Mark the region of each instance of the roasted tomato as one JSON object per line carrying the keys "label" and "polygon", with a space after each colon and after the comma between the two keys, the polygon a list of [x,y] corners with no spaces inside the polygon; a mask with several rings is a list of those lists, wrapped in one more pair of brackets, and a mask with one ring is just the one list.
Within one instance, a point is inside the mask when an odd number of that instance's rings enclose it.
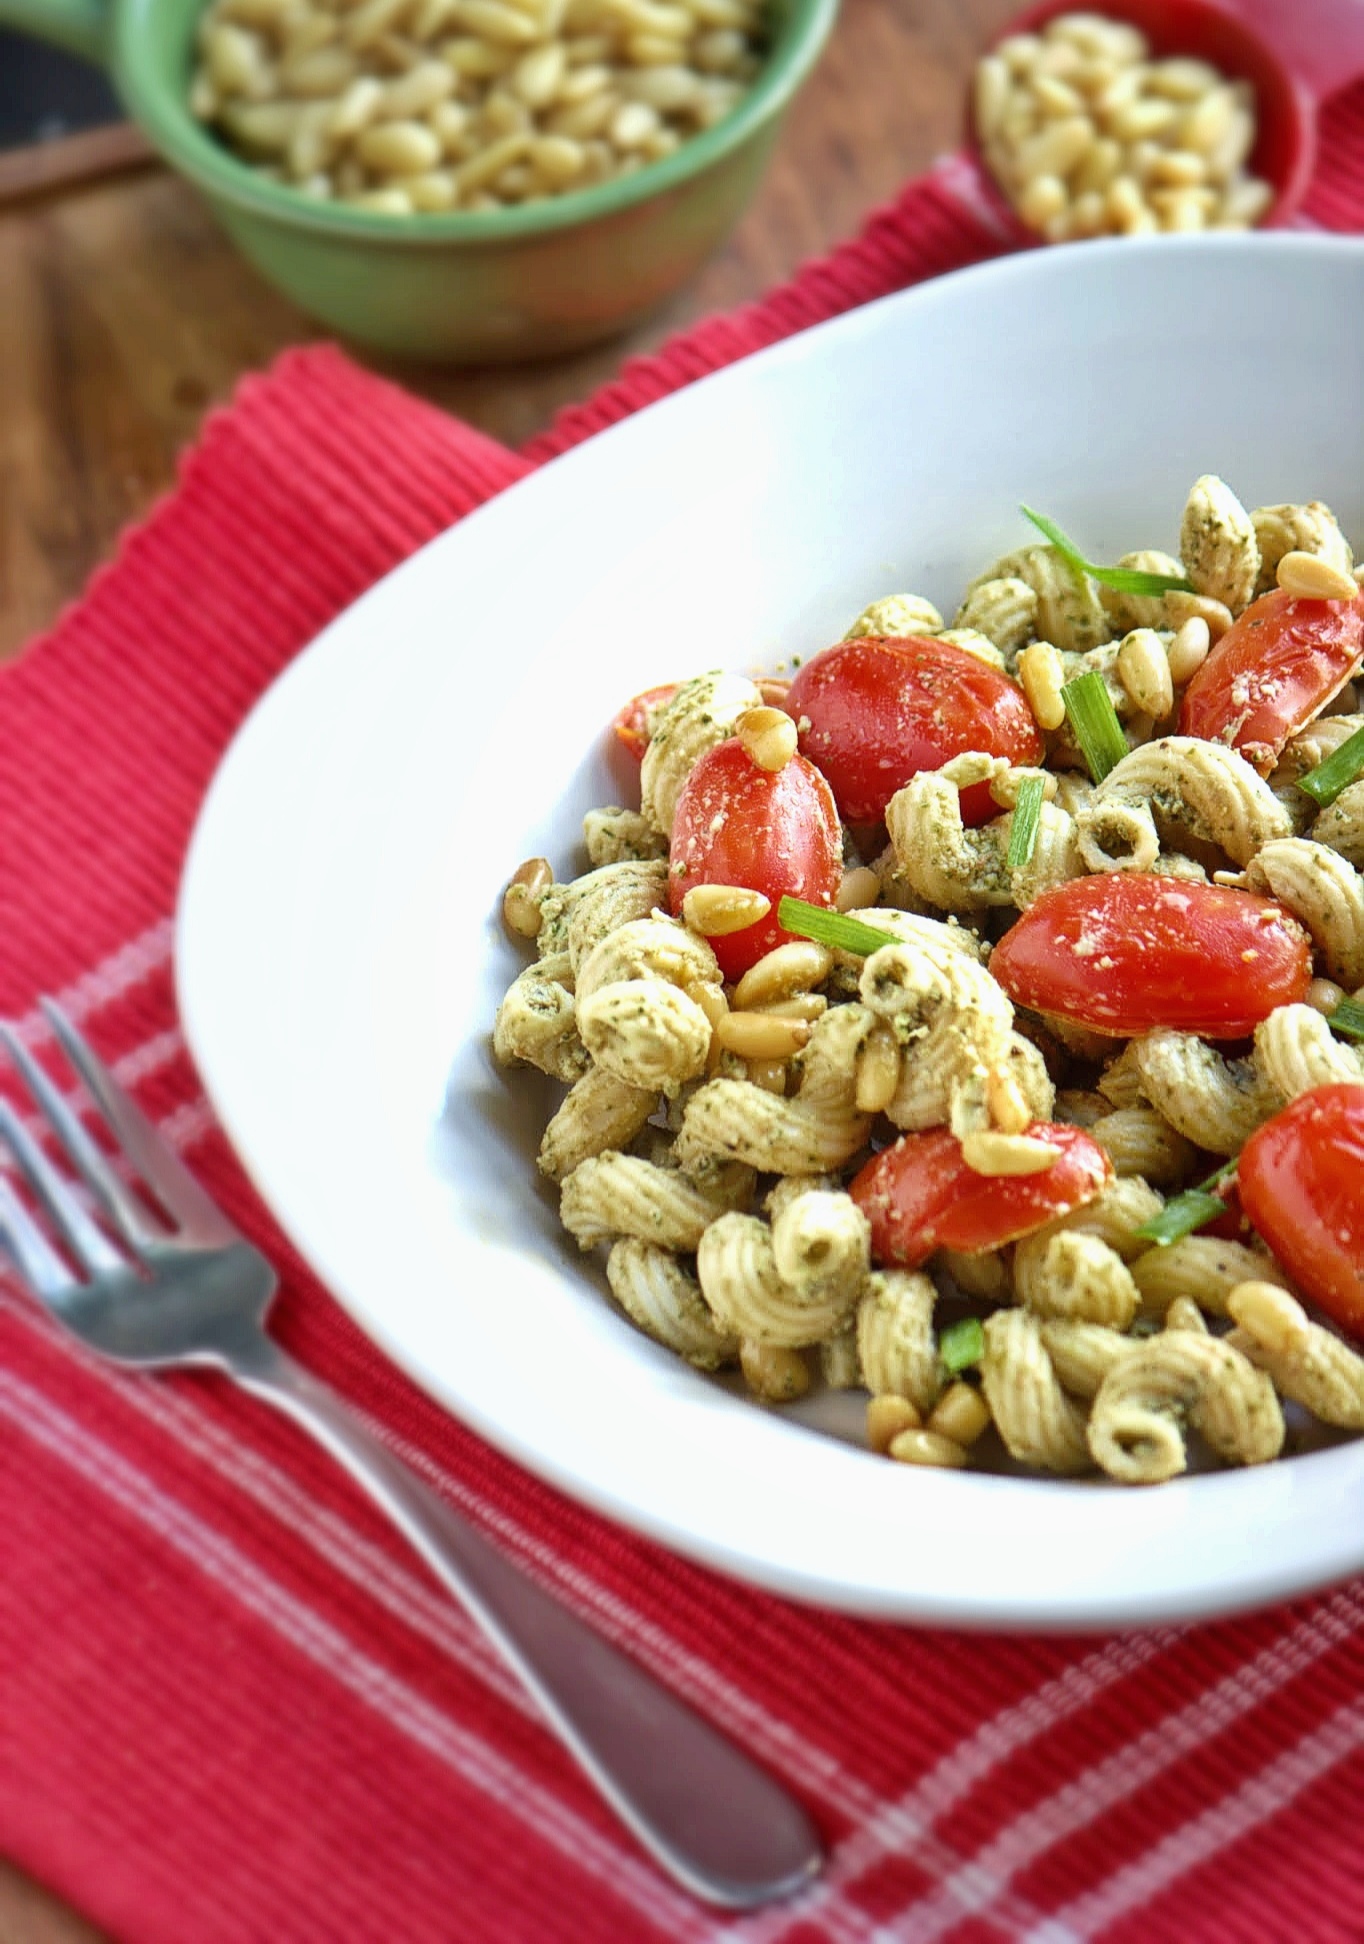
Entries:
{"label": "roasted tomato", "polygon": [[996,947],[989,963],[992,974],[1014,1002],[1108,1034],[1132,1036],[1162,1025],[1219,1040],[1244,1037],[1277,1006],[1304,999],[1312,974],[1310,937],[1294,917],[1275,901],[1243,891],[1159,876],[1114,873],[1071,880],[1044,894],[1024,912]]}
{"label": "roasted tomato", "polygon": [[755,925],[710,940],[726,979],[737,979],[763,955],[792,936],[777,925],[776,910],[781,897],[788,894],[816,904],[831,905],[842,877],[842,838],[830,788],[813,765],[797,754],[776,773],[758,767],[737,739],[729,739],[704,754],[688,775],[676,808],[670,851],[670,896],[672,912],[679,913],[687,892],[701,883],[744,886],[769,898],[772,911]]}
{"label": "roasted tomato", "polygon": [[656,686],[635,696],[621,708],[613,720],[611,727],[616,737],[637,761],[642,761],[650,740],[649,720],[652,714],[675,695],[679,684],[673,683]]}
{"label": "roasted tomato", "polygon": [[[843,818],[855,824],[880,821],[890,797],[914,776],[969,751],[987,752],[1026,766],[1041,760],[1042,738],[1022,691],[1002,674],[956,646],[931,637],[891,638],[865,637],[841,642],[805,663],[793,680],[784,706],[801,727],[801,749],[828,779]],[[983,783],[961,793],[962,816],[967,825],[981,824],[999,812]]]}
{"label": "roasted tomato", "polygon": [[1027,1132],[1062,1149],[1059,1157],[1048,1170],[1032,1175],[986,1177],[970,1169],[962,1158],[960,1141],[945,1127],[907,1135],[869,1161],[852,1181],[849,1192],[870,1223],[872,1254],[877,1263],[916,1268],[940,1247],[969,1254],[1003,1247],[1097,1197],[1114,1174],[1107,1154],[1089,1134],[1071,1125],[1034,1123]]}
{"label": "roasted tomato", "polygon": [[1263,773],[1272,768],[1286,740],[1311,720],[1351,677],[1364,651],[1364,599],[1334,601],[1299,599],[1277,589],[1252,602],[1213,648],[1186,688],[1180,716],[1180,733],[1231,745]]}
{"label": "roasted tomato", "polygon": [[1245,1213],[1299,1288],[1353,1337],[1364,1338],[1364,1084],[1340,1083],[1318,1087],[1299,1096],[1249,1138],[1236,1164],[1239,1198]]}

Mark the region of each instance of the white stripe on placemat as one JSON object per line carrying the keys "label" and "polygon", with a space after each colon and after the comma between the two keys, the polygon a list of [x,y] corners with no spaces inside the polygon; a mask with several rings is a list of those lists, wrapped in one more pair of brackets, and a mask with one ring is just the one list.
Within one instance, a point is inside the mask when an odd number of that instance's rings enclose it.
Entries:
{"label": "white stripe on placemat", "polygon": [[1273,1643],[1238,1665],[1185,1706],[1072,1777],[1052,1795],[1002,1826],[953,1877],[944,1882],[926,1903],[916,1898],[873,1933],[875,1944],[931,1944],[970,1916],[987,1918],[1012,1887],[1013,1879],[1061,1842],[1077,1834],[1275,1694],[1336,1645],[1356,1634],[1364,1607],[1364,1590],[1356,1584],[1339,1589],[1306,1620],[1297,1619]]}
{"label": "white stripe on placemat", "polygon": [[1083,1895],[1020,1939],[1020,1944],[1071,1944],[1075,1938],[1090,1939],[1133,1910],[1150,1902],[1183,1876],[1292,1804],[1304,1791],[1364,1745],[1364,1700],[1349,1702],[1227,1795],[1118,1871],[1106,1884]]}
{"label": "white stripe on placemat", "polygon": [[98,1439],[34,1387],[0,1369],[0,1416],[132,1516],[391,1728],[401,1733],[514,1818],[527,1823],[540,1837],[672,1938],[702,1940],[713,1927],[711,1917],[646,1864],[634,1850],[591,1824],[480,1737],[440,1711],[408,1683],[368,1655],[338,1629],[269,1578],[247,1554],[155,1484],[114,1447]]}

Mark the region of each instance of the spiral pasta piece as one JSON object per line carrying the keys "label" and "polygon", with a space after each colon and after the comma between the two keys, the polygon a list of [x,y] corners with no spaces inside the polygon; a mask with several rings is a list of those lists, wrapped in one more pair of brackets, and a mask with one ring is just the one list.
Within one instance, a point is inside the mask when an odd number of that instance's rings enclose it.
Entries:
{"label": "spiral pasta piece", "polygon": [[739,718],[748,708],[760,706],[762,698],[755,684],[743,677],[723,671],[710,671],[681,684],[673,697],[654,717],[641,768],[642,809],[645,816],[665,835],[671,835],[677,803],[689,774],[700,757],[733,734]]}
{"label": "spiral pasta piece", "polygon": [[557,1079],[573,1083],[586,1072],[590,1057],[578,1032],[570,962],[566,953],[528,965],[508,989],[497,1011],[493,1039],[494,1056],[504,1065],[530,1065]]}
{"label": "spiral pasta piece", "polygon": [[1125,1332],[1140,1307],[1140,1295],[1131,1274],[1116,1251],[1098,1237],[1079,1230],[1063,1230],[1056,1233],[1024,1237],[1016,1246],[1012,1263],[1015,1298],[1037,1317],[1093,1323]]}
{"label": "spiral pasta piece", "polygon": [[561,1181],[584,1161],[604,1151],[625,1147],[644,1125],[657,1105],[658,1092],[629,1084],[608,1071],[594,1066],[574,1084],[546,1128],[536,1163],[550,1180]]}
{"label": "spiral pasta piece", "polygon": [[702,1297],[698,1284],[672,1252],[646,1240],[628,1237],[616,1242],[607,1259],[607,1277],[614,1297],[634,1323],[649,1336],[699,1369],[711,1370],[733,1361],[739,1353],[739,1341],[718,1324]]}
{"label": "spiral pasta piece", "polygon": [[1364,781],[1350,784],[1311,824],[1309,833],[1312,840],[1330,848],[1358,870],[1364,870]]}
{"label": "spiral pasta piece", "polygon": [[1261,559],[1255,523],[1233,491],[1216,475],[1205,475],[1196,480],[1188,496],[1181,525],[1180,552],[1189,579],[1198,593],[1221,602],[1236,615],[1252,600],[1260,571]]}
{"label": "spiral pasta piece", "polygon": [[1231,1060],[1196,1036],[1171,1029],[1157,1029],[1134,1041],[1134,1056],[1145,1093],[1162,1117],[1193,1143],[1220,1155],[1235,1154],[1258,1126],[1283,1106],[1284,1098],[1255,1060]]}
{"label": "spiral pasta piece", "polygon": [[981,1366],[982,1386],[998,1431],[1012,1457],[1043,1470],[1067,1475],[1091,1469],[1083,1416],[1063,1390],[1045,1345],[1039,1320],[1026,1310],[1003,1310],[985,1319],[984,1327],[985,1348]]}
{"label": "spiral pasta piece", "polygon": [[575,988],[579,1003],[603,987],[621,981],[655,978],[671,984],[692,995],[698,988],[721,985],[722,975],[712,947],[704,940],[671,919],[657,914],[629,921],[605,934],[579,964]]}
{"label": "spiral pasta piece", "polygon": [[922,1414],[928,1414],[940,1390],[938,1362],[933,1326],[936,1291],[929,1277],[919,1272],[889,1269],[871,1273],[857,1308],[856,1325],[859,1359],[866,1387],[875,1395],[894,1395],[908,1400]]}
{"label": "spiral pasta piece", "polygon": [[872,1117],[856,1110],[857,1054],[875,1025],[876,1016],[860,1004],[831,1007],[816,1023],[801,1057],[801,1080],[792,1099],[769,1093],[749,1081],[723,1077],[702,1085],[686,1104],[676,1147],[677,1163],[690,1171],[710,1158],[735,1158],[766,1172],[787,1175],[818,1174],[842,1168],[865,1143]]}
{"label": "spiral pasta piece", "polygon": [[808,1296],[823,1298],[852,1310],[870,1270],[870,1226],[864,1214],[845,1192],[815,1188],[786,1198],[773,1215],[771,1226],[774,1256],[780,1276],[788,1286]]}
{"label": "spiral pasta piece", "polygon": [[869,955],[859,984],[865,1007],[890,1023],[903,1047],[900,1084],[885,1110],[897,1126],[924,1127],[948,1121],[956,1096],[977,1074],[1003,1068],[1011,1055],[1013,1009],[1006,995],[984,968],[962,953],[896,942]]}
{"label": "spiral pasta piece", "polygon": [[1185,736],[1168,736],[1149,742],[1119,761],[1095,790],[1091,803],[1077,814],[1078,844],[1091,871],[1153,870],[1160,852],[1157,818],[1223,850],[1236,864],[1245,866],[1262,844],[1291,835],[1290,819],[1270,788],[1243,757],[1223,745]]}
{"label": "spiral pasta piece", "polygon": [[1146,1312],[1163,1316],[1177,1298],[1190,1297],[1206,1314],[1225,1315],[1230,1292],[1240,1283],[1256,1279],[1278,1283],[1285,1280],[1272,1258],[1235,1241],[1192,1233],[1166,1245],[1143,1246],[1144,1252],[1131,1261],[1131,1273]]}
{"label": "spiral pasta piece", "polygon": [[1103,1114],[1089,1123],[1089,1130],[1108,1155],[1118,1176],[1138,1175],[1158,1187],[1172,1187],[1186,1180],[1195,1165],[1196,1146],[1169,1123],[1153,1107],[1137,1105]]}
{"label": "spiral pasta piece", "polygon": [[715,1173],[705,1185],[691,1180],[676,1169],[660,1166],[644,1158],[610,1150],[582,1162],[563,1182],[560,1205],[561,1221],[583,1250],[614,1237],[632,1236],[684,1254],[695,1250],[707,1226],[720,1214],[746,1204],[752,1193],[753,1173],[740,1168]]}
{"label": "spiral pasta piece", "polygon": [[1282,1414],[1272,1381],[1223,1339],[1177,1327],[1147,1340],[1138,1353],[1115,1364],[1093,1400],[1087,1439],[1096,1464],[1123,1484],[1153,1484],[1176,1476],[1188,1467],[1182,1424],[1189,1422],[1225,1462],[1247,1465],[1266,1462],[1279,1454],[1285,1436]]}
{"label": "spiral pasta piece", "polygon": [[697,1251],[697,1270],[702,1294],[721,1325],[743,1340],[791,1348],[813,1345],[838,1332],[857,1300],[857,1286],[796,1286],[784,1281],[776,1260],[771,1229],[759,1217],[729,1212],[712,1222],[702,1236]]}
{"label": "spiral pasta piece", "polygon": [[1302,1405],[1322,1422],[1354,1431],[1364,1430],[1364,1359],[1338,1336],[1311,1321],[1300,1304],[1285,1291],[1263,1282],[1246,1282],[1231,1291],[1226,1308],[1238,1326],[1226,1340],[1265,1372],[1282,1395]]}
{"label": "spiral pasta piece", "polygon": [[1068,1394],[1086,1401],[1092,1400],[1112,1368],[1141,1348],[1142,1340],[1100,1323],[1045,1317],[1041,1322],[1041,1337],[1059,1383]]}
{"label": "spiral pasta piece", "polygon": [[1272,895],[1301,921],[1312,937],[1326,975],[1352,989],[1364,982],[1364,882],[1355,868],[1332,847],[1309,839],[1285,838],[1265,844],[1250,861],[1245,875],[1248,888]]}
{"label": "spiral pasta piece", "polygon": [[657,978],[619,980],[601,987],[577,1003],[578,1026],[584,1043],[598,1066],[633,1086],[672,1092],[704,1071],[711,1042],[711,1020],[696,1002],[672,984]]}
{"label": "spiral pasta piece", "polygon": [[1295,1004],[1276,1008],[1255,1030],[1255,1059],[1266,1080],[1286,1102],[1315,1087],[1338,1082],[1359,1082],[1364,1079],[1364,1052],[1334,1036],[1325,1017],[1307,1004]]}

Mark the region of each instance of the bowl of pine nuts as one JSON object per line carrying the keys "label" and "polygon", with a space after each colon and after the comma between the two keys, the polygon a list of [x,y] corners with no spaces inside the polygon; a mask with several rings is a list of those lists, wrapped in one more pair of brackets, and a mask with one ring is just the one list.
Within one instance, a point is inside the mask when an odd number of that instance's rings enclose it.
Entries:
{"label": "bowl of pine nuts", "polygon": [[562,352],[624,330],[678,288],[727,234],[754,190],[792,97],[820,54],[838,0],[208,0],[0,0],[0,16],[106,63],[128,108],[170,163],[198,186],[235,242],[266,278],[329,328],[391,354],[438,362],[486,362]]}
{"label": "bowl of pine nuts", "polygon": [[[1315,158],[1315,110],[1310,78],[1236,14],[1204,0],[1124,0],[1119,13],[1078,12],[1064,0],[1046,0],[1017,17],[976,66],[967,130],[998,214],[1020,243],[1283,225],[1294,213],[1310,180]],[[1272,32],[1274,10],[1257,9]]]}

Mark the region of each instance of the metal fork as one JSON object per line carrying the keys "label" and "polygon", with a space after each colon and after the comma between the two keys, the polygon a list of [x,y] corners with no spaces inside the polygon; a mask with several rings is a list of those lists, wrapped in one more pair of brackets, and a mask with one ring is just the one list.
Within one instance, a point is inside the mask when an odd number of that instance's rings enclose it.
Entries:
{"label": "metal fork", "polygon": [[466,1608],[538,1701],[554,1730],[622,1820],[665,1870],[699,1898],[742,1909],[790,1894],[808,1882],[823,1861],[819,1838],[804,1811],[778,1784],[682,1702],[527,1578],[375,1441],[337,1397],[281,1351],[263,1325],[278,1280],[271,1266],[222,1213],[53,1001],[42,1000],[43,1013],[114,1141],[163,1214],[117,1174],[70,1105],[10,1026],[0,1033],[36,1109],[105,1218],[90,1214],[90,1199],[51,1161],[8,1102],[0,1100],[0,1137],[63,1247],[59,1251],[8,1176],[0,1171],[0,1238],[29,1289],[85,1344],[121,1364],[150,1370],[186,1364],[219,1369],[309,1431],[392,1519],[426,1564]]}

